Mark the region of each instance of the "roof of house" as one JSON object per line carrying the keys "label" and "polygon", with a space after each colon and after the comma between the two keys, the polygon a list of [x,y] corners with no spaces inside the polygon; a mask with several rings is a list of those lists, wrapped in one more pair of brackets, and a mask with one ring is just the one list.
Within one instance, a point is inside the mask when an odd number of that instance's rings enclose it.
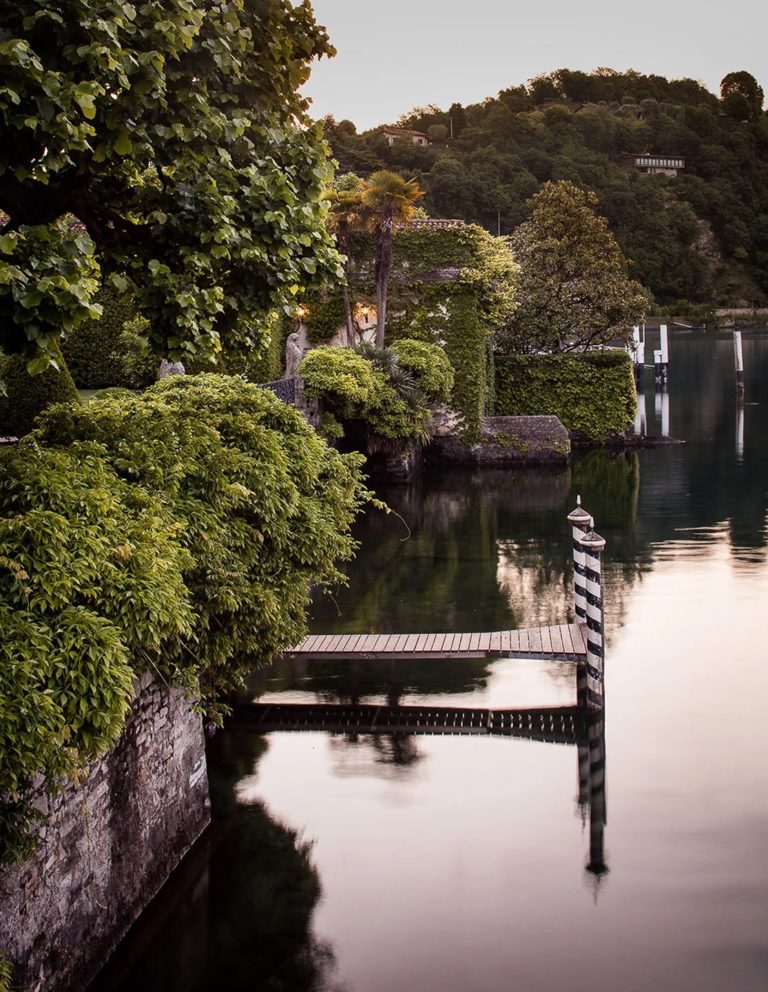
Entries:
{"label": "roof of house", "polygon": [[428,135],[424,132],[418,130],[393,126],[385,126],[381,128],[381,133],[391,134],[397,136],[401,135],[404,136],[416,136],[428,138]]}

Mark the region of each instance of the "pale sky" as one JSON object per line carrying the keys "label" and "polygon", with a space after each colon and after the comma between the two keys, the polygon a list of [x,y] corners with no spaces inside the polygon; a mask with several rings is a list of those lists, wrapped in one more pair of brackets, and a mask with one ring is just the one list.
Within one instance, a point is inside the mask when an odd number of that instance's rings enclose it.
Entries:
{"label": "pale sky", "polygon": [[327,28],[338,53],[334,60],[317,62],[304,92],[313,99],[312,116],[329,115],[354,121],[360,130],[392,121],[415,106],[434,103],[445,109],[454,101],[470,104],[537,75],[564,67],[589,71],[601,65],[663,75],[669,78],[692,77],[719,94],[719,82],[727,72],[745,69],[753,74],[768,94],[768,1],[740,0],[717,4],[701,0],[649,0],[633,3],[592,0],[527,0],[381,0],[313,0],[317,20]]}

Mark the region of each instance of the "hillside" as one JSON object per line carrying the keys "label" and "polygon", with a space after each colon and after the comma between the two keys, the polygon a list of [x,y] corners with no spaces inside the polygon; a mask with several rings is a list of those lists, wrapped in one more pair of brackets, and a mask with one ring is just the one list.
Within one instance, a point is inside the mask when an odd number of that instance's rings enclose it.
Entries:
{"label": "hillside", "polygon": [[[631,265],[632,275],[650,288],[660,306],[685,310],[692,305],[751,306],[768,304],[768,114],[762,111],[763,92],[749,73],[729,73],[719,98],[694,81],[601,70],[591,74],[560,70],[472,105],[417,108],[400,118],[396,126],[428,133],[431,144],[419,147],[406,135],[389,141],[379,128],[358,135],[352,122],[325,119],[326,133],[341,173],[351,171],[364,176],[381,167],[394,168],[417,177],[427,191],[425,206],[431,216],[459,218],[481,224],[494,233],[508,234],[526,217],[526,201],[546,180],[568,179],[592,189]],[[684,158],[685,166],[677,175],[645,174],[621,162],[622,156],[643,153]]]}

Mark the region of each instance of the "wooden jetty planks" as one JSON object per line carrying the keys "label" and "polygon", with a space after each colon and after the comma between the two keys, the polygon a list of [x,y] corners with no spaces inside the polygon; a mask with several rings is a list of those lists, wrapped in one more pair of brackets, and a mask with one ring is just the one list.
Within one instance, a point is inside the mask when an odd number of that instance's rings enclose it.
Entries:
{"label": "wooden jetty planks", "polygon": [[526,655],[571,659],[584,655],[586,651],[583,628],[580,624],[560,624],[552,626],[541,626],[511,630],[476,632],[402,633],[311,634],[295,647],[285,652],[286,656],[311,658],[322,657],[371,659],[427,656],[431,658],[448,657],[482,657]]}
{"label": "wooden jetty planks", "polygon": [[550,631],[550,628],[545,626],[540,628],[542,643],[542,653],[549,654],[553,653],[552,639]]}
{"label": "wooden jetty planks", "polygon": [[586,643],[585,639],[586,629],[586,625],[577,623],[569,624],[574,648],[574,652],[578,654],[586,654]]}

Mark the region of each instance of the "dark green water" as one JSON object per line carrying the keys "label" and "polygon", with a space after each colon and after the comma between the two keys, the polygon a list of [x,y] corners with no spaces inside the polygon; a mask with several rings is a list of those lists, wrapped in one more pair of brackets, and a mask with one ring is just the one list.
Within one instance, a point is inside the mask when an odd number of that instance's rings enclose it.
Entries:
{"label": "dark green water", "polygon": [[[608,631],[606,678],[607,823],[603,840],[607,874],[588,873],[589,813],[579,789],[576,747],[502,738],[220,733],[212,740],[210,769],[217,821],[132,933],[94,990],[176,992],[251,990],[382,992],[397,990],[572,992],[763,992],[768,986],[768,751],[765,728],[768,699],[768,336],[745,336],[746,402],[736,404],[729,338],[673,337],[667,410],[645,382],[649,434],[666,427],[686,445],[627,454],[586,453],[563,472],[449,473],[381,493],[405,521],[376,511],[359,523],[361,547],[346,590],[314,606],[313,631],[481,630],[563,621],[570,610],[570,537],[565,518],[579,492],[608,543],[604,556]],[[573,670],[565,664],[500,660],[284,667],[258,675],[253,693],[268,700],[432,701],[483,706],[558,705],[574,701]]]}

